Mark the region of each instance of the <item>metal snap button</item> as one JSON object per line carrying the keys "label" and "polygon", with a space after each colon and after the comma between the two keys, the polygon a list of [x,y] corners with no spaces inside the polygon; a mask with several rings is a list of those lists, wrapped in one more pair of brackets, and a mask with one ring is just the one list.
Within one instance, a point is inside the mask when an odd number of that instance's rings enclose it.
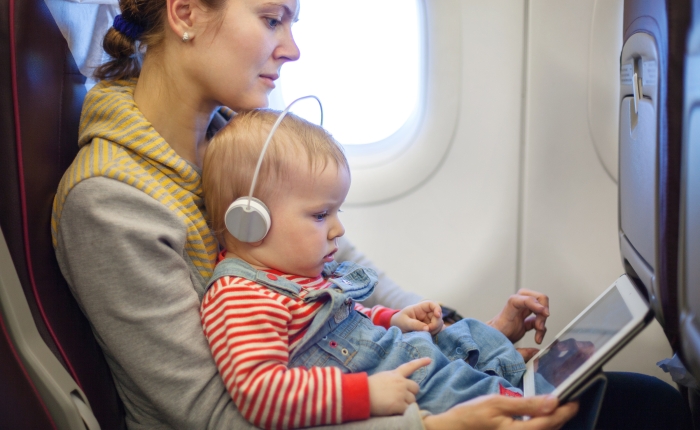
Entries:
{"label": "metal snap button", "polygon": [[351,281],[350,281],[346,279],[342,279],[342,282],[346,284],[347,285],[352,285]]}
{"label": "metal snap button", "polygon": [[333,341],[332,340],[329,344],[332,348],[336,348],[337,346],[337,342]]}
{"label": "metal snap button", "polygon": [[267,278],[274,281],[279,279],[278,278],[278,277],[272,274],[267,274]]}
{"label": "metal snap button", "polygon": [[327,340],[328,338],[329,337],[325,336],[321,339],[323,340]]}
{"label": "metal snap button", "polygon": [[461,355],[463,354],[463,350],[460,348],[456,348],[455,352],[457,355]]}
{"label": "metal snap button", "polygon": [[349,351],[345,348],[344,347],[341,351],[342,354],[344,355],[348,355]]}

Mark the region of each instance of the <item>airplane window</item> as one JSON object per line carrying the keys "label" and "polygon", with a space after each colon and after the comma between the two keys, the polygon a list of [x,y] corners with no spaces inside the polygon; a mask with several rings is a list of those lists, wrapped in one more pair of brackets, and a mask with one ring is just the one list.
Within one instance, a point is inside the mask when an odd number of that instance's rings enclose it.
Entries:
{"label": "airplane window", "polygon": [[[419,103],[424,88],[422,68],[423,50],[422,0],[356,0],[350,4],[336,0],[303,0],[299,20],[294,26],[294,37],[302,53],[299,61],[285,64],[276,88],[271,97],[271,108],[282,109],[295,98],[310,94],[317,95],[324,104],[324,126],[342,145],[359,145],[381,142],[403,128],[410,119],[420,118]],[[300,103],[291,110],[313,122],[318,122],[318,106],[314,103]],[[405,143],[411,139],[400,139]]]}

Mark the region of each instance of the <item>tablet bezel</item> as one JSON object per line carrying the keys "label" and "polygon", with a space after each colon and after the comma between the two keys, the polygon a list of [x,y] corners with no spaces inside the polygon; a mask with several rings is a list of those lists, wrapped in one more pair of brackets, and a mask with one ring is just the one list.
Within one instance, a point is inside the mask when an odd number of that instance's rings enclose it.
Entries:
{"label": "tablet bezel", "polygon": [[534,376],[534,363],[549,349],[552,344],[569,330],[573,326],[611,290],[617,288],[632,316],[631,320],[612,337],[602,348],[598,350],[582,365],[557,386],[550,394],[555,396],[561,401],[567,400],[575,391],[581,385],[593,374],[597,371],[616,353],[644,328],[653,317],[653,313],[645,298],[641,295],[626,274],[619,278],[599,296],[562,330],[557,335],[553,340],[527,363],[526,371],[523,378],[523,391],[525,396],[537,395],[535,391]]}

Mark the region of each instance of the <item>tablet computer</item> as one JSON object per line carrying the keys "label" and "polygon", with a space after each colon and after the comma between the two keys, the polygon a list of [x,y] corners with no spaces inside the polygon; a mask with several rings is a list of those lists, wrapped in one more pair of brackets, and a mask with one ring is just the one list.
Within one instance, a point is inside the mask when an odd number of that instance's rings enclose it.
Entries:
{"label": "tablet computer", "polygon": [[524,376],[524,396],[548,394],[554,395],[561,401],[566,401],[616,353],[645,327],[653,319],[653,314],[646,300],[637,290],[627,275],[623,275],[561,331],[552,342],[529,361]]}

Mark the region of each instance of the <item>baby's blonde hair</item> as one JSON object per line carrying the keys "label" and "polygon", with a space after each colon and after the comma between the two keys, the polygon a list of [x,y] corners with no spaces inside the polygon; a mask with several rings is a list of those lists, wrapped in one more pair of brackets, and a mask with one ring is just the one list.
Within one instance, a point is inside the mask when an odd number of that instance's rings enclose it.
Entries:
{"label": "baby's blonde hair", "polygon": [[[203,166],[203,187],[205,204],[212,230],[222,245],[224,242],[223,234],[225,230],[224,217],[228,207],[235,199],[248,195],[255,168],[265,141],[280,112],[266,109],[259,109],[236,114],[227,125],[213,137],[206,151]],[[331,160],[338,169],[342,168],[349,172],[347,160],[340,146],[330,134],[322,128],[288,112],[277,129],[264,156],[253,196],[264,202],[273,197],[281,182],[290,179],[293,173],[299,169],[298,155],[307,154],[309,173],[322,172]]]}

